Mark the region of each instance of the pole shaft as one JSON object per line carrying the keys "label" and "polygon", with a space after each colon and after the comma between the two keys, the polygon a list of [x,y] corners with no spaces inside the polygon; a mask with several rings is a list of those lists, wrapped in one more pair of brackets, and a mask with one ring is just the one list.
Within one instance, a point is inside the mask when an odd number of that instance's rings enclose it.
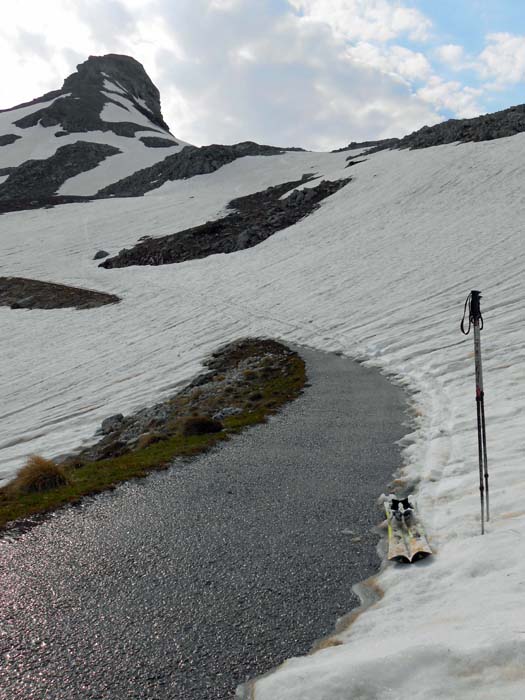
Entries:
{"label": "pole shaft", "polygon": [[483,458],[485,490],[486,517],[487,523],[490,519],[489,498],[489,479],[487,459],[486,437],[485,422],[484,395],[482,396],[480,404],[481,413],[482,435]]}
{"label": "pole shaft", "polygon": [[[473,326],[475,366],[478,448],[481,509],[481,533],[484,534],[485,514],[487,523],[490,519],[489,498],[489,479],[487,457],[486,434],[481,351],[480,331],[483,327],[483,321],[480,308],[481,291],[472,289],[465,303],[463,318],[460,324],[460,329],[467,336]],[[467,306],[468,304],[468,329],[465,331],[465,322]]]}
{"label": "pole shaft", "polygon": [[481,534],[484,535],[484,515],[485,511],[484,502],[484,486],[483,463],[482,438],[481,429],[481,405],[479,401],[476,401],[477,411],[478,439],[479,472],[479,484],[481,507]]}
{"label": "pole shaft", "polygon": [[486,509],[486,519],[488,523],[490,518],[489,499],[489,481],[486,442],[486,436],[483,381],[481,349],[480,330],[481,321],[480,300],[481,296],[480,292],[476,290],[472,290],[471,295],[471,310],[474,334],[475,373],[476,383],[476,392],[478,435],[478,443],[482,520],[482,535],[484,532],[484,501]]}

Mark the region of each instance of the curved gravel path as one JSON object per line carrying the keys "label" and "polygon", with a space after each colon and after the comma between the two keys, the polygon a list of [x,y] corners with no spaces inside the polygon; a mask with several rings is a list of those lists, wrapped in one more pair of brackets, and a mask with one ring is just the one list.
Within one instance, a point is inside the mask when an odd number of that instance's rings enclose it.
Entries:
{"label": "curved gravel path", "polygon": [[0,698],[12,700],[133,700],[203,700],[231,698],[238,683],[266,671],[290,656],[307,653],[315,639],[332,632],[336,619],[358,603],[350,586],[377,571],[376,536],[369,531],[381,517],[374,503],[400,462],[394,442],[405,433],[401,423],[405,406],[404,394],[376,372],[338,356],[302,349],[311,386],[268,424],[257,426],[207,454],[118,489],[61,512],[15,540],[0,540]]}

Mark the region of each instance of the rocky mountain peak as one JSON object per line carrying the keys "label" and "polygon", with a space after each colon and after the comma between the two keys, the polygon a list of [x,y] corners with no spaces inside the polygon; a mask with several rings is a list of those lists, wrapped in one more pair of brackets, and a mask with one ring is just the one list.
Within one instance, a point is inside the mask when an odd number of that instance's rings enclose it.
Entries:
{"label": "rocky mountain peak", "polygon": [[92,56],[77,66],[77,70],[65,79],[61,89],[50,92],[29,102],[0,112],[0,211],[47,205],[73,197],[94,195],[102,188],[129,176],[138,170],[149,167],[182,150],[187,145],[175,139],[162,117],[159,92],[140,63],[129,56],[111,54],[103,56]]}
{"label": "rocky mountain peak", "polygon": [[[169,135],[169,128],[162,118],[159,92],[140,63],[131,57],[123,55],[110,54],[103,56],[91,56],[77,67],[77,71],[66,78],[61,89],[50,92],[30,102],[6,111],[15,111],[23,107],[42,104],[42,107],[13,122],[18,129],[25,129],[39,124],[44,127],[60,126],[62,130],[55,134],[59,137],[72,133],[95,131],[111,131],[120,136],[133,137],[137,131],[150,131]],[[113,105],[114,115],[109,116],[105,108]]]}
{"label": "rocky mountain peak", "polygon": [[141,63],[128,55],[108,54],[103,56],[91,56],[84,62],[77,66],[77,71],[65,79],[61,93],[71,95],[81,99],[87,99],[94,97],[96,93],[113,94],[118,102],[118,96],[124,96],[133,102],[134,106],[155,124],[165,131],[170,131],[162,116],[159,91],[149,77]]}

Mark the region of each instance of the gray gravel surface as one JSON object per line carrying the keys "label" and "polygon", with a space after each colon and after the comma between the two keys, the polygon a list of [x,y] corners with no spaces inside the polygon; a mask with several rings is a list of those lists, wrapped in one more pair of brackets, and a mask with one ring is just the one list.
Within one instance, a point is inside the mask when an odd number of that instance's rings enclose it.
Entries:
{"label": "gray gravel surface", "polygon": [[377,536],[370,531],[381,517],[374,503],[400,462],[394,441],[403,435],[404,394],[376,372],[334,355],[303,350],[311,386],[279,415],[190,462],[178,462],[167,472],[158,473],[60,512],[28,532],[0,542],[0,698],[14,700],[231,699],[238,684],[268,670],[289,656],[307,653],[315,639],[331,632],[337,618],[357,604],[351,585],[375,572],[380,564],[375,551]]}

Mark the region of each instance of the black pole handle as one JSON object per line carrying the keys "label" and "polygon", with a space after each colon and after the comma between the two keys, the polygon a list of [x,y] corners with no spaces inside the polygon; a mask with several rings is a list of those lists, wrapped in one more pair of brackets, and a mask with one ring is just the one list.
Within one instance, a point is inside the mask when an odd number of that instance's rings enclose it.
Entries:
{"label": "black pole handle", "polygon": [[471,301],[470,316],[473,322],[482,320],[480,306],[481,292],[477,290],[471,290]]}
{"label": "black pole handle", "polygon": [[[480,308],[480,300],[482,297],[480,290],[471,290],[465,302],[463,318],[460,324],[460,328],[463,334],[468,335],[472,325],[477,325],[480,331],[483,329],[483,319]],[[468,327],[465,331],[465,320],[467,316],[467,306],[468,308]]]}

